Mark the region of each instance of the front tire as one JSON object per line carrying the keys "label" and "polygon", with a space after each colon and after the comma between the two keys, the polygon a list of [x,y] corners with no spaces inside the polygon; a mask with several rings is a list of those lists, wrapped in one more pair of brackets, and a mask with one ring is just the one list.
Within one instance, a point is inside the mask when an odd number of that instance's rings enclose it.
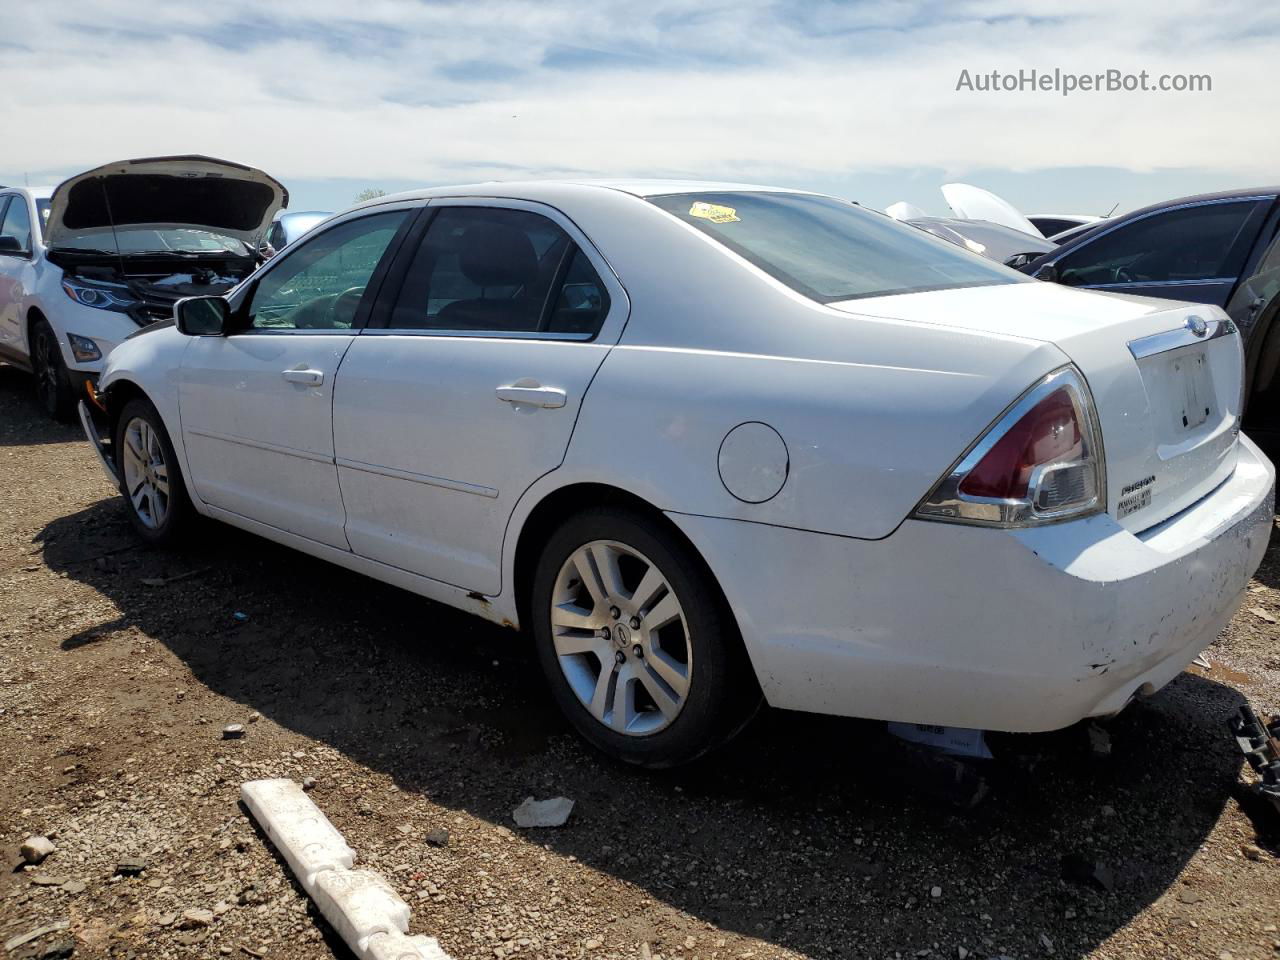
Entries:
{"label": "front tire", "polygon": [[50,417],[63,422],[71,419],[75,401],[68,371],[52,328],[44,319],[39,319],[32,325],[30,358],[34,375],[37,401]]}
{"label": "front tire", "polygon": [[539,658],[556,702],[579,733],[599,750],[626,762],[654,769],[689,763],[734,736],[760,707],[761,694],[724,599],[709,572],[678,535],[659,520],[636,511],[595,507],[573,517],[551,536],[535,569],[530,607]]}
{"label": "front tire", "polygon": [[194,512],[187,493],[178,460],[167,431],[156,408],[146,398],[138,397],[126,403],[117,421],[114,442],[118,473],[130,521],[141,538],[151,545],[167,545],[177,541],[192,522]]}

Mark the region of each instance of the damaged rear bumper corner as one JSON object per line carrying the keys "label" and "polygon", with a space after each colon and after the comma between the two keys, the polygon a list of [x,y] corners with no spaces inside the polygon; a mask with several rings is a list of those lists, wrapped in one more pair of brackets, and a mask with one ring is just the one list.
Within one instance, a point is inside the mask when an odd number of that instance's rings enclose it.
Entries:
{"label": "damaged rear bumper corner", "polygon": [[81,399],[78,404],[78,412],[81,425],[89,442],[93,448],[104,471],[114,487],[120,489],[120,480],[114,462],[114,458],[110,439],[107,433],[108,426],[105,414]]}

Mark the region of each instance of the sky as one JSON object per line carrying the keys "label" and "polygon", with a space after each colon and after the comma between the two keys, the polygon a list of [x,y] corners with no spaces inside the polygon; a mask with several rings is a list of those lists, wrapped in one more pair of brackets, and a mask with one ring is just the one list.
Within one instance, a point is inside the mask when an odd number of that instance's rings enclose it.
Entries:
{"label": "sky", "polygon": [[[1139,0],[894,0],[738,2],[579,0],[428,2],[415,0],[131,1],[0,0],[0,48],[7,78],[0,99],[0,183],[52,183],[105,162],[135,157],[199,153],[259,166],[287,184],[293,209],[343,209],[365,187],[394,191],[425,185],[550,177],[672,177],[777,184],[830,192],[879,208],[902,199],[944,216],[940,184],[958,179],[994,190],[1026,212],[1107,213],[1190,193],[1279,182],[1280,132],[1269,81],[1280,52],[1280,5],[1246,0]],[[964,78],[1034,69],[1044,73],[1206,74],[1211,91],[1074,92],[957,89]]]}

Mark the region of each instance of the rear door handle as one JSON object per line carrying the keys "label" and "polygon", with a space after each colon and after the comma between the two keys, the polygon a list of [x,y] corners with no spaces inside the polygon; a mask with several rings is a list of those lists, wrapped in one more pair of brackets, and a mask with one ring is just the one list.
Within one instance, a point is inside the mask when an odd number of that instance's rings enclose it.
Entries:
{"label": "rear door handle", "polygon": [[524,381],[520,381],[516,383],[498,387],[496,391],[497,398],[502,401],[514,404],[523,404],[545,408],[559,408],[565,406],[567,395],[563,389],[542,386]]}
{"label": "rear door handle", "polygon": [[282,378],[288,382],[314,386],[322,385],[324,381],[324,371],[301,367],[282,370]]}

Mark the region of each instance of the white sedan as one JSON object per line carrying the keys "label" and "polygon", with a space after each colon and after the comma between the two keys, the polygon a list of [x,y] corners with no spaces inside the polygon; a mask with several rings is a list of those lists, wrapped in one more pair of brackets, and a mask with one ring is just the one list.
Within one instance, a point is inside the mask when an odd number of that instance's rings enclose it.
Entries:
{"label": "white sedan", "polygon": [[1239,431],[1242,347],[1232,322],[1214,307],[1077,291],[1036,281],[845,200],[783,189],[689,182],[546,182],[442,188],[377,199],[340,215],[265,265],[230,295],[182,300],[175,321],[138,332],[109,355],[95,407],[82,405],[82,419],[144,540],[167,543],[202,514],[531,634],[556,699],[584,738],[620,759],[655,767],[689,761],[737,732],[759,705],[969,728],[1040,732],[1112,712],[1170,682],[1218,633],[1235,611],[1272,529],[1274,468]]}

